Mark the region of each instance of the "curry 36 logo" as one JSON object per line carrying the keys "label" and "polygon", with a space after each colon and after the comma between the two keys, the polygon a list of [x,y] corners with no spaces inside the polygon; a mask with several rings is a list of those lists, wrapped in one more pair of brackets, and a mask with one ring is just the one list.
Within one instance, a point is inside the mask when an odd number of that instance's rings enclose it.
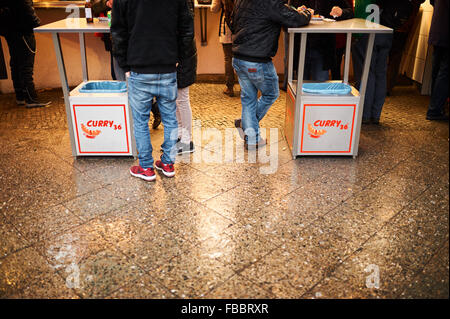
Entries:
{"label": "curry 36 logo", "polygon": [[122,130],[122,125],[120,124],[114,124],[114,121],[97,121],[89,120],[85,126],[82,122],[81,124],[81,128],[84,136],[91,139],[95,139],[102,131],[97,129],[89,129],[92,127],[102,127],[111,128],[116,131],[118,131]]}
{"label": "curry 36 logo", "polygon": [[347,124],[343,124],[341,120],[317,120],[313,124],[308,124],[307,126],[309,133],[310,137],[315,138],[319,138],[328,132],[324,129],[317,129],[314,127],[334,127],[340,130],[344,131],[348,130],[348,122]]}
{"label": "curry 36 logo", "polygon": [[326,133],[327,133],[327,131],[322,129],[320,130],[316,129],[310,124],[307,125],[310,137],[315,138],[319,138]]}

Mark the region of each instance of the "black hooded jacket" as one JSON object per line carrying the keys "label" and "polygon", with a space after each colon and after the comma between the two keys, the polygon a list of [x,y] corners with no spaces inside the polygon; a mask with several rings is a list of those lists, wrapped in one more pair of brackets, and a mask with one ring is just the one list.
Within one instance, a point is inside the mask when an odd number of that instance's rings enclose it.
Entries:
{"label": "black hooded jacket", "polygon": [[36,14],[34,9],[32,0],[0,0],[0,35],[7,35],[13,33],[26,34],[33,33],[33,29],[40,25],[40,21]]}
{"label": "black hooded jacket", "polygon": [[139,73],[171,73],[176,71],[176,63],[180,62],[193,55],[192,42],[194,38],[194,22],[192,13],[186,0],[143,1],[139,0],[114,0],[111,31],[113,46],[113,53],[122,69]]}
{"label": "black hooded jacket", "polygon": [[236,58],[248,61],[257,62],[269,62],[276,53],[278,48],[278,42],[281,28],[294,28],[303,26],[308,24],[311,17],[309,13],[300,13],[284,4],[282,0],[236,0],[234,6],[232,17],[232,22],[230,28],[233,34],[233,54]]}
{"label": "black hooded jacket", "polygon": [[[189,56],[188,54],[182,59],[177,67],[177,84],[178,88],[183,88],[187,87],[191,85],[196,81],[197,63],[197,52],[195,39],[193,38],[188,49]],[[194,0],[187,0],[188,2],[189,8],[192,14],[194,14]]]}

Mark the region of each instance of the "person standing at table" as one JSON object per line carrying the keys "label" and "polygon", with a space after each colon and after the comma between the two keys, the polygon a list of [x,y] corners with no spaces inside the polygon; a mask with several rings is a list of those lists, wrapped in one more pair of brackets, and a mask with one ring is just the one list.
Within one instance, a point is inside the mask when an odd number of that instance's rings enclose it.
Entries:
{"label": "person standing at table", "polygon": [[[122,81],[126,81],[126,73],[119,65],[116,58],[113,56],[112,49],[111,34],[104,33],[102,36],[102,40],[105,44],[106,51],[110,52],[111,58],[111,75],[113,80]],[[93,2],[92,9],[95,17],[101,14],[103,16],[107,16],[108,11],[112,11],[113,4],[114,0],[97,0]],[[154,99],[152,102],[152,107],[151,111],[153,114],[154,119],[152,125],[152,129],[157,129],[161,122],[161,117],[158,106]]]}
{"label": "person standing at table", "polygon": [[[308,35],[304,71],[304,79],[322,82],[328,81],[330,70],[335,64],[336,54],[336,35],[332,34],[314,34]],[[353,8],[347,0],[290,0],[289,5],[296,7],[305,6],[314,10],[314,14],[339,21],[354,18]],[[300,35],[296,35],[294,42],[294,71],[298,70],[298,65],[300,46]]]}
{"label": "person standing at table", "polygon": [[[192,140],[192,113],[190,101],[189,88],[196,81],[197,63],[197,52],[195,39],[193,38],[189,46],[188,51],[189,55],[185,56],[185,58],[181,59],[177,67],[177,76],[178,94],[176,102],[177,106],[178,133],[177,152],[179,154],[195,152],[195,147]],[[187,0],[192,16],[194,16],[194,0]]]}
{"label": "person standing at table", "polygon": [[[365,96],[362,120],[362,124],[379,124],[380,118],[387,93],[387,67],[389,54],[392,44],[393,34],[377,34],[375,37]],[[393,2],[390,0],[356,0],[355,9],[355,17],[365,19],[369,16],[371,10],[365,11],[368,5],[375,4],[379,6],[380,10],[380,24],[394,29],[401,22],[399,12],[401,5],[397,2]],[[360,90],[361,81],[363,69],[367,48],[369,35],[365,34],[355,36],[356,39],[354,43],[352,52],[354,72],[356,87]],[[399,0],[402,1],[410,1],[408,0]]]}
{"label": "person standing at table", "polygon": [[18,105],[24,105],[28,108],[44,107],[52,103],[48,101],[43,101],[38,98],[33,79],[33,74],[36,50],[36,42],[33,29],[40,25],[40,20],[37,16],[33,7],[33,2],[30,0],[0,0],[0,35],[4,36],[9,47],[11,74],[16,97],[16,101]]}
{"label": "person standing at table", "polygon": [[[301,27],[309,23],[311,16],[311,11],[301,9],[297,11],[285,5],[282,0],[262,0],[258,1],[248,0],[236,0],[232,16],[231,29],[233,33],[233,66],[237,73],[241,89],[242,119],[235,120],[235,124],[245,141],[245,148],[254,150],[266,144],[265,140],[260,137],[259,123],[279,96],[279,88],[277,72],[272,62],[272,58],[277,52],[280,33],[282,27],[289,28]],[[258,99],[258,91],[262,93]]]}
{"label": "person standing at table", "polygon": [[223,91],[224,94],[234,98],[234,91],[235,77],[234,70],[232,64],[232,35],[227,23],[229,20],[233,7],[234,0],[212,0],[211,10],[213,13],[217,13],[221,10],[221,15],[219,25],[219,40],[222,45],[223,50],[224,54],[225,72],[226,87]]}
{"label": "person standing at table", "polygon": [[[194,20],[186,0],[143,1],[139,0],[115,0],[113,4],[113,11],[111,29],[114,55],[117,59],[120,67],[130,74],[128,80],[128,95],[134,123],[134,132],[138,153],[139,165],[130,167],[130,175],[149,181],[156,180],[154,166],[167,177],[173,177],[175,173],[174,166],[178,133],[178,124],[176,116],[177,80],[176,64],[193,55],[191,51],[194,37]],[[148,124],[150,116],[151,100],[156,97],[164,127],[164,141],[162,145],[163,152],[160,160],[154,162],[152,154],[152,147]]]}
{"label": "person standing at table", "polygon": [[429,44],[433,46],[432,87],[430,104],[426,116],[427,120],[438,120],[449,121],[449,116],[444,113],[444,106],[449,97],[449,0],[429,0],[434,7],[433,17],[429,34]]}

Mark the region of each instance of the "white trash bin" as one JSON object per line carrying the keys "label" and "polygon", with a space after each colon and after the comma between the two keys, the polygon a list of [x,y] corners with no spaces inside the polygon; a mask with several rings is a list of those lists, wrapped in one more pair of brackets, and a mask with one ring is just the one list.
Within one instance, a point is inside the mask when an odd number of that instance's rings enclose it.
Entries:
{"label": "white trash bin", "polygon": [[132,156],[136,157],[136,150],[133,133],[131,115],[129,110],[128,101],[127,87],[125,82],[115,81],[89,81],[81,84],[70,92],[69,98],[77,156]]}

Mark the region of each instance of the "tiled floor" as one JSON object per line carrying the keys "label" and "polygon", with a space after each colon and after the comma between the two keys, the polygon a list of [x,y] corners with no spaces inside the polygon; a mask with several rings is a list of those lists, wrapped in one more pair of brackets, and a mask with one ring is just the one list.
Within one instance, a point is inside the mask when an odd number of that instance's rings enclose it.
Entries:
{"label": "tiled floor", "polygon": [[[285,96],[283,92],[262,123],[262,127],[278,129],[278,136],[270,135],[268,150],[278,151],[276,170],[271,174],[260,173],[269,163],[252,163],[252,154],[245,153],[228,158],[220,150],[221,142],[207,134],[209,127],[224,133],[240,113],[240,99],[223,96],[221,84],[195,84],[191,90],[191,99],[198,132],[202,132],[202,144],[192,156],[178,161],[176,178],[167,179],[159,175],[156,182],[146,182],[129,176],[128,168],[136,161],[131,158],[72,158],[63,102],[59,89],[40,93],[54,102],[49,108],[28,110],[16,106],[12,95],[0,95],[0,298],[449,298],[449,274],[449,139],[449,123],[428,122],[424,119],[429,97],[420,96],[413,86],[398,87],[386,102],[380,126],[363,126],[358,158],[316,157],[292,159],[283,135]],[[152,131],[154,154],[158,158],[163,129]]]}

